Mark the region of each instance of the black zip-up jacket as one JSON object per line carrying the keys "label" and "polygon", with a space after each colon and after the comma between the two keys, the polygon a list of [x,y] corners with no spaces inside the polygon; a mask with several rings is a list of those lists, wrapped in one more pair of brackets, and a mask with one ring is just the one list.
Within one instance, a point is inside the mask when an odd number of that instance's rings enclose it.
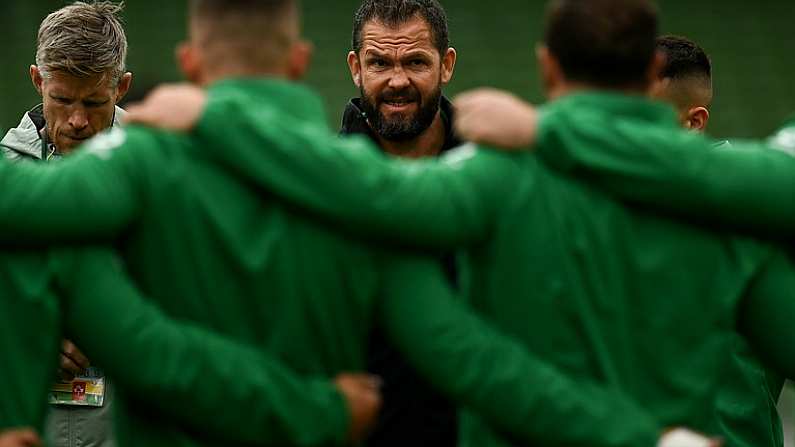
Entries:
{"label": "black zip-up jacket", "polygon": [[[368,371],[383,378],[383,392],[384,402],[379,420],[373,432],[365,444],[368,447],[455,447],[457,443],[457,415],[455,407],[414,372],[397,351],[377,329],[371,336],[368,357]],[[361,107],[359,97],[350,101],[345,110],[341,130],[341,135],[358,134],[368,135],[378,145],[378,140],[367,122],[366,116]],[[461,141],[455,137],[452,127],[453,108],[450,101],[443,97],[441,101],[441,113],[446,129],[446,136],[441,154],[460,145]],[[458,280],[454,255],[450,254],[442,258],[446,274],[454,286]]]}

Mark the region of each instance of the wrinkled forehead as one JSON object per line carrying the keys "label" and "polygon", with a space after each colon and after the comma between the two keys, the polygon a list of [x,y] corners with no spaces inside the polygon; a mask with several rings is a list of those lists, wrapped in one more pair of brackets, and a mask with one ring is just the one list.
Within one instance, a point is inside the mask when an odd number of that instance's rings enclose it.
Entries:
{"label": "wrinkled forehead", "polygon": [[418,16],[409,21],[393,26],[384,23],[376,19],[367,22],[362,29],[362,47],[360,55],[366,55],[370,52],[387,55],[397,53],[402,53],[413,51],[437,54],[437,51],[433,43],[433,34],[427,22]]}
{"label": "wrinkled forehead", "polygon": [[43,81],[43,88],[48,91],[68,95],[91,96],[111,94],[117,87],[114,83],[109,73],[93,75],[88,77],[78,76],[72,74],[64,71],[52,71],[49,76],[45,77]]}

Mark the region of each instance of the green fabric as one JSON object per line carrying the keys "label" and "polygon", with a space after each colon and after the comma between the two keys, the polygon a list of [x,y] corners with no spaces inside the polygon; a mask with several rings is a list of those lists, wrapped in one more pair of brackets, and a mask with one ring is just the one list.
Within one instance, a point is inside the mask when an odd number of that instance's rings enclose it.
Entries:
{"label": "green fabric", "polygon": [[[197,136],[178,135],[137,128],[111,130],[56,166],[0,165],[0,241],[9,244],[44,244],[54,242],[116,241],[130,272],[143,291],[168,314],[209,327],[275,356],[302,374],[324,377],[364,367],[366,338],[374,324],[383,324],[392,339],[429,379],[466,407],[477,411],[496,428],[512,432],[517,439],[555,445],[584,446],[653,446],[662,428],[630,400],[587,383],[575,383],[463,310],[450,294],[437,262],[381,253],[341,237],[294,213],[238,173],[215,162],[218,153],[244,163],[250,147],[239,151],[222,143],[213,145]],[[213,88],[214,95],[251,98],[258,107],[279,110],[273,119],[314,130],[324,122],[321,100],[303,87],[279,81],[243,80],[221,83]],[[152,409],[152,403],[120,390],[118,439],[122,445],[229,445],[165,423]],[[307,433],[294,444],[318,444],[333,429],[343,428],[342,417],[324,419],[301,413],[293,422]],[[252,408],[230,405],[217,408],[227,418],[242,417]],[[589,422],[567,430],[550,429],[560,422],[585,419]],[[178,375],[184,365],[176,361],[164,361],[165,370]]]}
{"label": "green fabric", "polygon": [[[589,379],[632,395],[664,425],[684,424],[727,437],[730,445],[776,445],[781,442],[771,404],[777,391],[768,389],[767,379],[757,360],[748,356],[735,333],[734,315],[747,288],[766,263],[772,249],[723,234],[710,233],[622,205],[581,183],[591,178],[568,165],[569,176],[561,176],[543,166],[530,154],[507,155],[464,147],[437,162],[390,160],[380,155],[364,138],[334,139],[322,130],[275,119],[279,112],[238,94],[214,94],[197,131],[213,147],[238,148],[230,158],[230,151],[216,151],[215,160],[264,189],[296,203],[354,233],[432,248],[452,248],[461,244],[469,245],[468,293],[471,305],[505,332],[520,339],[532,351],[579,379]],[[709,148],[710,141],[681,132],[671,108],[639,98],[596,93],[573,95],[545,108],[539,148],[566,167],[568,150],[600,144],[618,147],[658,140],[684,141]],[[469,417],[463,427],[471,445],[483,445],[494,438],[476,418]],[[620,177],[624,166],[619,164],[613,174]],[[221,122],[225,133],[216,131]]]}
{"label": "green fabric", "polygon": [[[123,273],[116,258],[106,250],[87,249],[78,253],[66,252],[51,255],[29,252],[0,252],[0,303],[5,317],[0,325],[0,339],[6,361],[1,380],[8,386],[0,403],[0,428],[26,426],[42,430],[47,390],[56,366],[61,328],[93,358],[104,363],[116,382],[124,389],[133,389],[155,402],[150,409],[153,415],[164,415],[186,429],[239,442],[268,442],[276,444],[309,437],[305,425],[297,423],[296,418],[329,418],[342,432],[332,431],[327,436],[343,436],[347,421],[344,400],[327,380],[298,380],[278,364],[250,347],[239,346],[192,324],[178,324],[166,318],[153,306],[145,302]],[[246,408],[245,412],[218,411],[220,403]]]}
{"label": "green fabric", "polygon": [[578,112],[575,108],[599,101],[599,95],[577,95],[557,102],[542,115],[537,153],[548,166],[567,174],[575,175],[627,202],[706,221],[719,226],[730,225],[734,228],[760,230],[766,236],[777,235],[790,239],[795,225],[795,213],[790,212],[795,206],[795,158],[782,150],[767,150],[776,147],[792,152],[795,147],[795,120],[782,129],[775,140],[764,142],[733,140],[730,146],[714,147],[714,141],[698,133],[673,131],[674,122],[659,126],[649,126],[654,117],[667,115],[670,108],[661,104],[653,105],[640,98],[636,99],[639,105],[646,104],[648,115],[627,116],[618,124],[611,117]]}

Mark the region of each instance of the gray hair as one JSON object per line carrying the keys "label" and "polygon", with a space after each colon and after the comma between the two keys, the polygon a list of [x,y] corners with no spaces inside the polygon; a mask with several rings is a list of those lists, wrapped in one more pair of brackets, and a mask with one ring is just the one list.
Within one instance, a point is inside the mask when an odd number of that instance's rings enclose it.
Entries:
{"label": "gray hair", "polygon": [[124,8],[124,2],[118,4],[107,1],[97,1],[89,3],[79,1],[54,12],[47,16],[40,25],[37,42],[36,63],[44,77],[49,77],[53,71],[62,71],[78,77],[88,77],[100,74],[107,75],[114,85],[118,84],[126,68],[126,59],[128,46],[126,37],[119,14]]}

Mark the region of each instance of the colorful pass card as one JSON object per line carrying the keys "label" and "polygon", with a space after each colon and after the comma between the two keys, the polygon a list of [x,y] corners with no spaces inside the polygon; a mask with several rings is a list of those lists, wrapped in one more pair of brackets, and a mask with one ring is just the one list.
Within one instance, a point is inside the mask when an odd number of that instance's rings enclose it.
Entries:
{"label": "colorful pass card", "polygon": [[59,381],[54,383],[50,390],[49,397],[49,402],[52,404],[96,407],[100,407],[104,404],[105,386],[105,378],[102,370],[94,367],[90,367],[70,381]]}

